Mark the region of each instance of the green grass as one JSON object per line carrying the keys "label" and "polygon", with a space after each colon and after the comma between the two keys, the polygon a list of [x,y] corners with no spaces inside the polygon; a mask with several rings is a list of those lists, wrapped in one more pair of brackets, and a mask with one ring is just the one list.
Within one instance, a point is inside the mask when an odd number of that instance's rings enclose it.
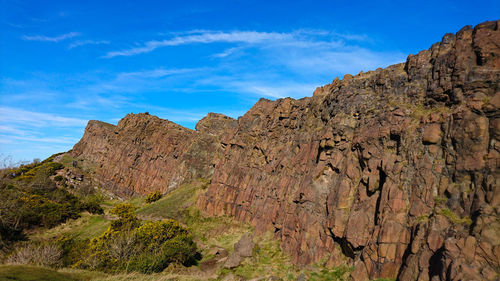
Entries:
{"label": "green grass", "polygon": [[448,198],[444,197],[436,196],[435,195],[434,200],[436,204],[446,203],[448,200]]}
{"label": "green grass", "polygon": [[419,223],[428,221],[429,219],[429,214],[424,214],[426,215],[422,215],[418,217],[417,217],[416,221]]}
{"label": "green grass", "polygon": [[197,275],[187,272],[184,274],[179,274],[166,272],[162,273],[154,274],[126,273],[112,275],[94,271],[74,269],[70,269],[66,268],[57,270],[41,267],[21,265],[0,265],[0,281],[160,281],[177,280],[181,281],[188,280],[208,280],[208,278],[204,277],[201,272]]}
{"label": "green grass", "polygon": [[[168,193],[159,200],[150,204],[145,205],[137,211],[137,214],[142,217],[163,218],[171,218],[179,220],[187,219],[188,214],[185,213],[186,209],[194,204],[198,196],[209,183],[205,180],[198,180],[191,183],[185,184],[174,190]],[[132,199],[131,203],[136,204],[145,204],[145,197]]]}
{"label": "green grass", "polygon": [[465,216],[464,218],[461,218],[448,208],[444,208],[440,210],[439,213],[440,214],[448,218],[452,223],[457,224],[465,224],[469,225],[472,224],[472,221],[469,216]]}
{"label": "green grass", "polygon": [[232,251],[234,245],[244,233],[251,232],[252,228],[245,224],[236,221],[226,216],[216,217],[203,217],[195,205],[197,198],[204,190],[209,183],[205,180],[197,180],[191,183],[183,185],[164,196],[159,200],[150,204],[145,204],[143,200],[139,200],[135,199],[137,203],[144,205],[137,210],[138,216],[142,219],[166,219],[171,218],[179,221],[187,227],[193,234],[196,239],[202,242],[206,247],[201,249],[217,246]]}
{"label": "green grass", "polygon": [[75,162],[76,160],[78,167],[78,169],[86,173],[90,174],[94,174],[96,170],[96,166],[95,164],[88,161],[80,161],[76,158],[72,157],[69,153],[65,153],[61,158],[59,161],[59,163],[63,164],[65,168],[72,169],[74,169],[72,165],[74,160]]}
{"label": "green grass", "polygon": [[325,268],[320,270],[316,272],[312,272],[308,280],[315,281],[333,281],[337,280],[340,281],[344,280],[348,280],[349,274],[351,271],[350,267],[345,266],[341,266],[343,267],[337,267],[329,269]]}
{"label": "green grass", "polygon": [[269,276],[273,275],[284,279],[285,280],[295,280],[300,273],[299,269],[293,265],[289,256],[283,253],[280,247],[280,242],[274,238],[272,233],[268,232],[260,236],[253,238],[257,245],[254,251],[253,256],[243,261],[241,265],[231,270],[224,270],[220,273],[225,273],[232,272],[237,275],[249,279],[264,276]]}
{"label": "green grass", "polygon": [[430,106],[426,106],[422,104],[412,105],[414,104],[403,104],[402,106],[412,110],[411,116],[418,120],[424,116],[427,116],[433,113],[451,113],[452,109],[446,106],[442,105]]}
{"label": "green grass", "polygon": [[0,268],[0,281],[10,281],[14,280],[23,281],[71,281],[84,280],[79,277],[69,273],[63,273],[50,269],[38,267],[31,266],[11,265],[2,265]]}
{"label": "green grass", "polygon": [[105,231],[110,223],[109,219],[106,219],[104,215],[94,215],[86,213],[83,213],[81,217],[77,219],[67,221],[67,222],[53,228],[49,229],[43,231],[38,233],[35,233],[30,237],[34,240],[47,240],[54,239],[63,235],[68,235],[75,238],[82,239],[89,239],[99,235]]}

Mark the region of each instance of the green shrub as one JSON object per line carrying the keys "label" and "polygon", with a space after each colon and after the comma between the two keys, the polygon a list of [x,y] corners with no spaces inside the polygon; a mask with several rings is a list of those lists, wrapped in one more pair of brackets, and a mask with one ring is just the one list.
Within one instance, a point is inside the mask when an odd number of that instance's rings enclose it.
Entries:
{"label": "green shrub", "polygon": [[149,193],[145,200],[146,203],[152,203],[159,200],[162,197],[162,193],[159,191],[155,191],[150,193]]}
{"label": "green shrub", "polygon": [[63,180],[63,176],[62,175],[58,175],[54,177],[54,180],[57,181],[58,181],[58,182]]}
{"label": "green shrub", "polygon": [[89,200],[82,203],[82,209],[87,211],[92,214],[104,214],[104,210],[103,209],[100,205],[98,201],[93,200]]}
{"label": "green shrub", "polygon": [[[144,273],[148,273],[159,272],[166,268],[170,263],[180,263],[186,265],[191,265],[195,263],[198,256],[196,244],[193,241],[191,234],[175,220],[164,220],[162,221],[146,221],[142,226],[136,226],[128,224],[120,224],[120,226],[130,226],[128,227],[114,227],[113,224],[101,235],[91,240],[88,246],[88,250],[85,258],[78,262],[76,266],[84,268],[96,269],[104,271],[114,271],[118,270],[127,271],[136,271]],[[125,218],[129,221],[132,216],[130,214],[131,207],[121,204],[113,209],[114,213],[118,213],[122,216],[116,221]]]}
{"label": "green shrub", "polygon": [[[40,162],[22,166],[11,170],[12,172],[9,176],[0,178],[0,193],[3,197],[0,201],[0,236],[2,239],[0,246],[5,245],[11,242],[24,239],[23,231],[35,227],[53,227],[71,218],[78,218],[81,211],[86,210],[90,212],[98,213],[102,211],[99,205],[94,202],[83,202],[77,197],[66,190],[58,188],[50,177],[56,173],[56,171],[62,168],[62,164],[53,162],[52,157]],[[13,178],[11,174],[16,174]]]}
{"label": "green shrub", "polygon": [[63,164],[55,162],[43,162],[41,163],[36,165],[36,166],[29,170],[19,177],[20,180],[33,179],[38,173],[38,175],[42,174],[48,176],[54,175],[56,171],[61,169],[64,168]]}
{"label": "green shrub", "polygon": [[151,251],[143,251],[141,254],[134,256],[129,264],[128,271],[136,271],[144,273],[162,272],[170,263],[178,263],[187,266],[195,264],[198,257],[196,245],[193,241],[191,236],[187,234],[183,234],[166,241],[158,249]]}
{"label": "green shrub", "polygon": [[89,239],[78,240],[70,236],[64,235],[56,239],[56,244],[61,248],[63,253],[61,261],[64,267],[68,267],[78,262],[81,258],[87,249],[89,243]]}
{"label": "green shrub", "polygon": [[434,200],[436,204],[446,203],[448,200],[448,198],[444,197],[436,196],[435,195]]}
{"label": "green shrub", "polygon": [[71,218],[79,218],[79,211],[77,207],[70,202],[64,201],[59,202],[37,194],[27,194],[25,193],[19,197],[20,205],[21,205],[19,209],[15,211],[17,215],[20,219],[27,227],[31,225],[37,225],[47,227],[52,227]]}
{"label": "green shrub", "polygon": [[472,221],[469,216],[465,216],[464,218],[461,218],[448,208],[442,208],[438,213],[448,218],[452,223],[457,224],[464,224],[468,225],[472,224]]}
{"label": "green shrub", "polygon": [[140,222],[137,217],[135,213],[136,207],[131,204],[127,203],[123,203],[115,206],[111,211],[111,213],[118,216],[119,219],[112,221],[110,228],[116,231],[128,229],[133,229],[139,226]]}
{"label": "green shrub", "polygon": [[131,216],[135,216],[135,212],[136,208],[135,206],[129,203],[120,203],[122,204],[117,204],[111,211],[112,214],[116,215],[120,218],[128,217]]}
{"label": "green shrub", "polygon": [[138,240],[142,243],[147,246],[146,250],[150,251],[161,246],[164,243],[178,236],[183,235],[187,235],[188,231],[183,227],[175,220],[165,220],[161,221],[148,221],[146,222],[136,230],[136,235]]}

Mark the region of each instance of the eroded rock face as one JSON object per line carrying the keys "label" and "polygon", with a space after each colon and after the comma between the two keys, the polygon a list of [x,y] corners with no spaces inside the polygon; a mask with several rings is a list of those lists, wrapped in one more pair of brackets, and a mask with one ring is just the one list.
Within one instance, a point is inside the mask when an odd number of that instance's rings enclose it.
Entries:
{"label": "eroded rock face", "polygon": [[282,246],[297,264],[308,264],[328,257],[329,265],[351,264],[354,269],[351,275],[355,281],[384,277],[405,280],[494,280],[498,278],[500,263],[500,174],[500,29],[497,21],[464,28],[456,34],[447,34],[429,49],[408,57],[405,63],[352,76],[348,75],[316,90],[313,97],[295,100],[289,98],[272,101],[262,99],[237,121],[221,115],[211,114],[197,124],[196,132],[147,114],[128,115],[115,126],[95,121],[90,122],[82,139],[74,148],[72,155],[96,163],[96,172],[104,182],[123,190],[145,193],[151,190],[165,190],[196,177],[211,178],[211,184],[206,193],[199,197],[197,205],[207,216],[230,215],[241,221],[249,222],[259,231],[272,230],[282,241]]}
{"label": "eroded rock face", "polygon": [[218,162],[208,192],[199,198],[198,205],[208,215],[230,215],[252,224],[260,231],[271,230],[283,241],[282,246],[299,265],[314,262],[328,255],[330,265],[340,264],[347,260],[354,268],[352,276],[356,281],[379,277],[398,278],[405,280],[493,280],[498,278],[500,251],[500,193],[499,158],[500,42],[499,22],[486,22],[473,28],[465,27],[455,35],[449,34],[429,49],[408,57],[406,63],[349,77],[317,89],[312,97],[299,100],[283,99],[275,101],[261,100],[238,121],[238,129],[230,132],[221,140],[225,148],[222,159]]}
{"label": "eroded rock face", "polygon": [[105,187],[121,194],[140,193],[144,194],[154,190],[165,191],[187,181],[198,178],[209,178],[213,172],[218,156],[222,151],[219,139],[221,135],[236,126],[236,120],[220,114],[210,114],[199,122],[197,126],[198,131],[191,130],[166,120],[147,114],[129,114],[119,122],[117,126],[97,121],[90,121],[80,142],[76,144],[71,152],[73,156],[95,163],[97,177]]}

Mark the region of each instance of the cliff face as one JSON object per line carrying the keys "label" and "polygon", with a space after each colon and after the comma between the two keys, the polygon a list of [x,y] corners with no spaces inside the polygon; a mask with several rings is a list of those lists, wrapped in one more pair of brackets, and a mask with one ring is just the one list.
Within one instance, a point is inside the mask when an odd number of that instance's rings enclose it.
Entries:
{"label": "cliff face", "polygon": [[429,50],[408,57],[406,63],[346,78],[316,90],[313,97],[297,100],[260,101],[239,120],[238,129],[223,139],[226,148],[222,159],[217,165],[208,192],[199,199],[198,206],[209,215],[229,214],[262,230],[272,229],[282,239],[284,248],[300,264],[315,262],[328,255],[331,264],[342,263],[345,256],[354,266],[353,277],[358,280],[379,277],[399,277],[403,280],[446,278],[453,280],[497,279],[500,254],[500,224],[498,217],[500,203],[498,167],[500,163],[499,123],[500,89],[500,33],[497,22],[488,22],[474,28],[466,27],[455,35],[447,34]]}
{"label": "cliff face", "polygon": [[258,231],[272,230],[297,264],[306,264],[327,258],[329,265],[349,263],[353,266],[352,278],[359,280],[380,277],[398,277],[402,280],[494,280],[499,277],[500,259],[500,174],[500,30],[498,21],[463,28],[456,35],[448,34],[428,50],[409,56],[405,63],[353,76],[348,75],[316,90],[313,97],[301,99],[261,100],[237,121],[219,115],[209,116],[197,125],[197,132],[148,115],[128,115],[115,127],[91,121],[82,140],[74,148],[73,155],[98,163],[97,173],[108,182],[143,193],[153,189],[165,190],[169,186],[197,177],[211,177],[211,185],[196,203],[208,216],[229,215],[254,225]]}
{"label": "cliff face", "polygon": [[219,141],[222,134],[236,125],[236,120],[220,114],[211,113],[197,124],[198,131],[193,131],[166,120],[147,114],[129,114],[119,122],[117,126],[97,121],[90,121],[86,127],[84,136],[74,147],[71,153],[75,157],[89,161],[95,164],[97,178],[105,187],[119,194],[146,193],[155,190],[165,191],[182,183],[197,178],[209,178],[213,172],[218,156],[222,151]]}

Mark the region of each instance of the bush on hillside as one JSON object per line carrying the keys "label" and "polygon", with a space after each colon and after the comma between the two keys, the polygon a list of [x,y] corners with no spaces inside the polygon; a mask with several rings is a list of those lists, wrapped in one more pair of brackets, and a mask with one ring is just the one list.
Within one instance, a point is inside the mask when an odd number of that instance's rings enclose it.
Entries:
{"label": "bush on hillside", "polygon": [[62,235],[54,242],[62,249],[62,257],[61,262],[63,267],[69,267],[80,261],[82,257],[85,253],[89,243],[89,239],[77,239],[71,236],[67,235]]}
{"label": "bush on hillside", "polygon": [[148,194],[145,200],[146,203],[152,203],[161,199],[162,195],[163,194],[159,191],[155,191]]}
{"label": "bush on hillside", "polygon": [[80,212],[86,210],[92,213],[102,214],[103,211],[98,202],[90,200],[84,201],[64,189],[57,188],[56,183],[50,178],[64,165],[52,161],[55,156],[52,156],[44,161],[30,164],[11,169],[0,178],[0,194],[2,194],[2,200],[0,200],[0,248],[5,247],[15,241],[22,240],[25,238],[23,234],[24,230],[36,227],[53,227],[69,219],[79,218]]}
{"label": "bush on hillside", "polygon": [[33,244],[29,244],[18,248],[7,258],[6,263],[11,264],[28,264],[40,266],[44,266],[53,267],[57,266],[61,264],[61,260],[63,253],[62,249],[58,245],[52,244],[43,244],[39,245]]}
{"label": "bush on hillside", "polygon": [[113,221],[110,226],[111,230],[116,231],[120,231],[132,229],[136,228],[141,224],[135,213],[136,207],[131,204],[126,203],[116,205],[111,211],[111,214],[118,216],[118,219]]}
{"label": "bush on hillside", "polygon": [[80,202],[80,208],[81,210],[85,210],[92,214],[104,214],[104,211],[100,204],[100,202],[97,198],[93,197],[92,197]]}
{"label": "bush on hillside", "polygon": [[134,212],[135,206],[128,204],[119,204],[111,212],[118,216],[103,234],[93,239],[89,243],[86,256],[75,265],[79,267],[105,271],[114,271],[118,270],[148,273],[159,272],[166,268],[170,263],[179,263],[187,265],[194,264],[198,255],[196,246],[190,233],[176,221],[172,220],[154,221],[146,221],[141,225]]}
{"label": "bush on hillside", "polygon": [[193,241],[191,235],[187,234],[183,234],[175,237],[164,242],[160,247],[150,251],[144,251],[140,254],[133,257],[130,262],[128,270],[131,271],[136,271],[144,273],[162,272],[170,263],[178,263],[187,266],[195,264],[198,257],[196,244]]}

